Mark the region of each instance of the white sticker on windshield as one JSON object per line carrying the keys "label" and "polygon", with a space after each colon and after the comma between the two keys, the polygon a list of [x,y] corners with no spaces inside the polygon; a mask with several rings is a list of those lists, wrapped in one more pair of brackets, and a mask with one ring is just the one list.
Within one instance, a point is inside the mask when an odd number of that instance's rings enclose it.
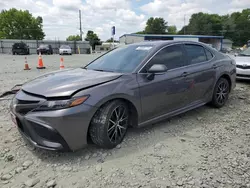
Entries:
{"label": "white sticker on windshield", "polygon": [[151,49],[153,47],[145,46],[140,46],[135,49],[137,50],[143,50],[147,51]]}

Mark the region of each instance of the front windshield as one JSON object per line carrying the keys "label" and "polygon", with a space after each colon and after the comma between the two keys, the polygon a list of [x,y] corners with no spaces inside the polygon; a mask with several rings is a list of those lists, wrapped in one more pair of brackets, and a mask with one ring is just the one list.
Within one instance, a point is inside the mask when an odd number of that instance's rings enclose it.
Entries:
{"label": "front windshield", "polygon": [[62,44],[61,49],[70,49],[70,46],[64,45],[63,46]]}
{"label": "front windshield", "polygon": [[239,54],[239,55],[244,56],[250,56],[250,47],[248,48]]}
{"label": "front windshield", "polygon": [[111,72],[116,72],[131,73],[142,61],[148,54],[149,52],[153,47],[152,45],[130,45],[126,46],[120,47],[111,51],[99,58],[94,61],[90,64],[85,67],[86,69]]}
{"label": "front windshield", "polygon": [[48,48],[48,45],[40,45],[40,48]]}

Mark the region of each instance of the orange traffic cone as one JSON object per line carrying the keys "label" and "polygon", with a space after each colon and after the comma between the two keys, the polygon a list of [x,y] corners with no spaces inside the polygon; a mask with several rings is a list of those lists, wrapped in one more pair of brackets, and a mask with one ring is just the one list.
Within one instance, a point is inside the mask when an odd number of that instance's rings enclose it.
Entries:
{"label": "orange traffic cone", "polygon": [[65,67],[64,66],[64,62],[63,64],[64,60],[62,56],[60,59],[60,69],[64,69]]}
{"label": "orange traffic cone", "polygon": [[38,61],[38,65],[37,69],[45,69],[46,68],[43,64],[42,56],[41,55],[41,51],[39,54]]}
{"label": "orange traffic cone", "polygon": [[27,57],[25,57],[25,63],[24,70],[30,70],[27,60]]}

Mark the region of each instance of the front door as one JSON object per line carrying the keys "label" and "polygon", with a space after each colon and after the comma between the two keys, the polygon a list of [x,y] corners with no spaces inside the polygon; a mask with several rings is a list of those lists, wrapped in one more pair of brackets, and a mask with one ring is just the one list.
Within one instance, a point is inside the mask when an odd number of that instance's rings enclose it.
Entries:
{"label": "front door", "polygon": [[[182,107],[186,104],[187,100],[186,95],[188,91],[188,85],[185,80],[185,76],[183,74],[185,71],[185,67],[187,64],[182,44],[177,44],[175,45],[167,46],[162,49],[146,64],[142,70],[138,73],[137,78],[139,85],[140,93],[141,97],[142,115],[142,121],[146,121],[158,116],[162,115]],[[153,64],[165,64],[168,70],[165,73],[155,74],[154,79],[152,80],[147,79],[147,71]]]}

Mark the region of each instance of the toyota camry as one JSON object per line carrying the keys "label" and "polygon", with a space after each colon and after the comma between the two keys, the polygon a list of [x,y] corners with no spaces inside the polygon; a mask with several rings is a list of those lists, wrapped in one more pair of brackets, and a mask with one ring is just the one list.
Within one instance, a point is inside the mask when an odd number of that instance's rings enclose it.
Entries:
{"label": "toyota camry", "polygon": [[129,127],[139,127],[151,124],[209,103],[218,108],[224,106],[228,99],[230,91],[235,87],[236,69],[235,60],[202,43],[179,41],[151,41],[122,46],[112,50],[92,61],[86,66],[49,73],[25,83],[13,99],[10,106],[12,119],[25,139],[37,147],[52,150],[60,150],[75,151],[91,143],[103,148],[113,148],[122,142]]}

